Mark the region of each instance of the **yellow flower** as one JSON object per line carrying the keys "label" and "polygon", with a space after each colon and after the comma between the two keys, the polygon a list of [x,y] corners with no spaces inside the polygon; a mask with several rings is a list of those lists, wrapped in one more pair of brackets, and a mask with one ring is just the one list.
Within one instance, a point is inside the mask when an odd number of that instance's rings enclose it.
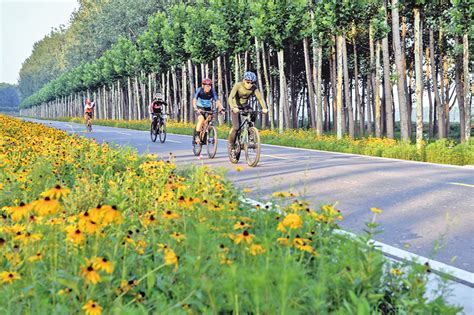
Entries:
{"label": "yellow flower", "polygon": [[180,218],[180,215],[171,211],[172,210],[166,210],[168,211],[163,211],[161,215],[162,218],[167,219],[176,219]]}
{"label": "yellow flower", "polygon": [[29,262],[33,262],[38,261],[43,259],[43,256],[41,252],[37,252],[36,255],[30,256],[28,259]]}
{"label": "yellow flower", "polygon": [[164,250],[165,255],[164,258],[166,264],[169,265],[175,265],[177,269],[178,265],[178,261],[179,259],[178,257],[172,249],[167,248],[167,249]]}
{"label": "yellow flower", "polygon": [[95,284],[101,281],[101,277],[100,276],[95,269],[92,261],[89,261],[86,266],[82,267],[80,271],[80,275],[87,281],[85,282],[91,282],[89,283]]}
{"label": "yellow flower", "polygon": [[375,207],[372,207],[370,210],[374,213],[380,213],[383,211]]}
{"label": "yellow flower", "polygon": [[20,234],[13,238],[15,240],[17,240],[21,242],[25,245],[29,243],[29,242],[33,242],[41,240],[42,236],[41,234],[34,234],[28,232]]}
{"label": "yellow flower", "polygon": [[300,216],[296,214],[288,214],[284,219],[282,223],[284,225],[282,226],[288,227],[291,229],[295,229],[300,228],[303,224],[303,222]]}
{"label": "yellow flower", "polygon": [[238,172],[240,172],[244,169],[243,168],[239,166],[234,169]]}
{"label": "yellow flower", "polygon": [[235,231],[236,230],[245,228],[249,228],[252,226],[242,221],[239,222],[235,223],[233,227]]}
{"label": "yellow flower", "polygon": [[82,308],[85,312],[86,315],[98,315],[102,314],[102,307],[98,304],[92,300],[89,300]]}
{"label": "yellow flower", "polygon": [[85,240],[85,236],[84,234],[78,227],[74,226],[69,226],[66,228],[67,234],[67,240],[72,242],[76,244],[82,244]]}
{"label": "yellow flower", "polygon": [[390,272],[392,275],[399,276],[402,274],[401,270],[398,268],[391,268]]}
{"label": "yellow flower", "polygon": [[112,223],[121,224],[123,220],[121,213],[118,210],[116,206],[102,206],[103,216],[103,223],[107,224]]}
{"label": "yellow flower", "polygon": [[45,216],[47,215],[56,213],[60,208],[60,203],[56,200],[49,197],[45,197],[44,199],[41,199],[33,202],[32,205],[35,210],[39,216]]}
{"label": "yellow flower", "polygon": [[66,197],[70,192],[71,191],[67,188],[61,187],[60,185],[56,185],[55,187],[49,190],[42,193],[41,194],[42,197],[48,197],[54,199],[58,199],[61,197]]}
{"label": "yellow flower", "polygon": [[13,221],[18,221],[22,219],[23,218],[28,216],[31,210],[31,204],[24,204],[22,201],[18,206],[12,207],[8,207],[5,209],[10,214]]}
{"label": "yellow flower", "polygon": [[10,284],[14,282],[16,280],[21,279],[21,277],[17,272],[3,271],[4,272],[0,272],[0,281],[1,279],[2,283],[6,283]]}
{"label": "yellow flower", "polygon": [[102,257],[104,258],[97,257],[92,260],[94,268],[100,271],[101,270],[105,271],[106,273],[111,274],[113,271],[113,266],[111,262],[106,259],[108,258]]}
{"label": "yellow flower", "polygon": [[249,249],[248,247],[248,251],[253,255],[256,256],[256,255],[264,253],[266,251],[264,247],[260,245],[254,244],[256,245],[251,245]]}
{"label": "yellow flower", "polygon": [[284,237],[286,238],[277,238],[277,242],[282,245],[288,245],[289,241],[289,237]]}
{"label": "yellow flower", "polygon": [[275,192],[271,195],[274,197],[283,198],[291,197],[294,197],[299,196],[295,193],[289,192]]}
{"label": "yellow flower", "polygon": [[170,235],[173,239],[174,239],[179,243],[183,241],[186,238],[185,235],[178,233],[180,232],[175,232]]}
{"label": "yellow flower", "polygon": [[249,188],[245,188],[242,190],[246,193],[250,193],[251,191],[251,189]]}
{"label": "yellow flower", "polygon": [[250,233],[246,230],[241,233],[237,235],[233,238],[235,244],[238,244],[244,241],[248,244],[251,244],[254,237],[254,235],[250,234],[248,234]]}

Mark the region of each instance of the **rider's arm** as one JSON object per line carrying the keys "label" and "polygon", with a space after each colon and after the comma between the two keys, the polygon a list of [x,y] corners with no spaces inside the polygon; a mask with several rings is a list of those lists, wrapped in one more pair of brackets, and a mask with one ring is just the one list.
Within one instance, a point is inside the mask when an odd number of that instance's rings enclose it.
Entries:
{"label": "rider's arm", "polygon": [[223,108],[221,101],[220,101],[216,92],[214,88],[212,88],[212,92],[213,98],[216,104],[216,107],[220,110],[221,110],[222,112]]}
{"label": "rider's arm", "polygon": [[262,95],[258,89],[257,88],[254,92],[257,99],[259,103],[262,108],[263,109],[267,109],[267,107]]}
{"label": "rider's arm", "polygon": [[235,83],[229,95],[228,100],[229,104],[232,110],[233,109],[238,107],[238,105],[236,101],[236,95],[239,87],[239,83]]}
{"label": "rider's arm", "polygon": [[154,101],[152,101],[149,106],[149,113],[151,114],[153,111],[153,107]]}
{"label": "rider's arm", "polygon": [[192,103],[192,107],[193,105],[194,110],[197,110],[197,101],[199,97],[199,94],[201,90],[200,86],[198,89],[197,87]]}

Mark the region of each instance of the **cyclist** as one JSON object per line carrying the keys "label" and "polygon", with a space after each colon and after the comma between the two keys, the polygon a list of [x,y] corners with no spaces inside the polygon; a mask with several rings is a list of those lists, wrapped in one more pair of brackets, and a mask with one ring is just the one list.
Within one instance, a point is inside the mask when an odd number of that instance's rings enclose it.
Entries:
{"label": "cyclist", "polygon": [[167,103],[164,100],[164,94],[158,92],[154,94],[152,102],[150,104],[149,108],[150,120],[153,120],[154,115],[161,115],[163,111],[163,107],[167,107]]}
{"label": "cyclist", "polygon": [[256,82],[257,78],[254,72],[248,71],[244,73],[243,79],[241,82],[237,82],[233,87],[230,93],[228,98],[231,110],[232,126],[228,139],[228,148],[229,152],[233,149],[233,145],[237,131],[240,126],[241,121],[240,119],[239,108],[244,109],[249,109],[249,105],[248,102],[251,96],[255,95],[259,103],[262,108],[262,113],[267,114],[268,110],[262,95],[256,86]]}
{"label": "cyclist", "polygon": [[202,112],[203,110],[210,111],[212,107],[212,101],[214,100],[219,111],[223,113],[223,107],[212,85],[211,79],[205,78],[202,82],[202,86],[197,89],[194,97],[192,103],[194,109],[197,113],[198,119],[194,132],[194,140],[198,145],[200,142],[199,133],[201,130],[202,125],[206,117],[204,117],[205,113]]}
{"label": "cyclist", "polygon": [[[86,99],[84,111],[84,117],[86,121],[86,125],[90,120],[90,125],[92,125],[92,122],[93,114],[95,106],[95,102],[90,100],[91,99]],[[90,127],[90,130],[92,130],[92,127]]]}

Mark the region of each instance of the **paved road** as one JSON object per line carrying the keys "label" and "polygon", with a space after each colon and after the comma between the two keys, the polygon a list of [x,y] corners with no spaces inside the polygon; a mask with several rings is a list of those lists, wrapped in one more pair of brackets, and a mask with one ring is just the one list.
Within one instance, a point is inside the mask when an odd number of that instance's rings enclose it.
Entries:
{"label": "paved road", "polygon": [[191,148],[191,137],[182,135],[169,135],[165,144],[150,142],[149,132],[98,126],[94,126],[94,131],[89,134],[85,133],[84,126],[72,123],[40,121],[54,127],[95,139],[99,142],[105,142],[134,146],[140,153],[155,153],[165,157],[171,152],[175,155],[177,164],[205,164],[214,167],[224,167],[228,169],[227,177],[242,187],[252,187],[250,197],[261,200],[270,198],[272,192],[292,190],[315,204],[338,202],[337,207],[343,212],[344,220],[341,225],[347,230],[359,233],[372,216],[370,207],[377,207],[383,210],[377,219],[385,232],[375,237],[378,241],[424,256],[467,271],[474,272],[474,168],[441,165],[318,151],[263,145],[261,161],[258,167],[252,169],[242,162],[238,164],[243,170],[239,172],[228,160],[226,149],[226,141],[220,140],[216,159],[210,160],[205,156],[200,161],[193,154]]}

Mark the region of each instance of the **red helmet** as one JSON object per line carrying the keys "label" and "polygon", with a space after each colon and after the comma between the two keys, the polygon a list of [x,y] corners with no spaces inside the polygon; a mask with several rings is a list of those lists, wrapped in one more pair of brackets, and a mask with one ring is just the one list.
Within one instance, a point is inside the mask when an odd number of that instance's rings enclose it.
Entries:
{"label": "red helmet", "polygon": [[207,85],[212,86],[212,80],[208,78],[205,78],[204,80],[203,78],[202,85]]}

